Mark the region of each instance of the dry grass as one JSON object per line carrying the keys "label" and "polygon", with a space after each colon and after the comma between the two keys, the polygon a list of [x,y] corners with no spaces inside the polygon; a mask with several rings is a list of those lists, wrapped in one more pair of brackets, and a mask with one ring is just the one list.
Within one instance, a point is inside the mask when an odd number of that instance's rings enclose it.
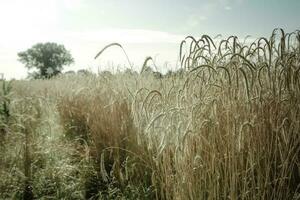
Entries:
{"label": "dry grass", "polygon": [[[37,108],[29,112],[36,124],[28,126],[28,121],[21,120],[11,123],[1,154],[7,159],[18,158],[24,162],[29,160],[15,152],[27,152],[26,148],[17,151],[12,145],[14,140],[20,143],[27,139],[18,135],[13,123],[29,128],[30,139],[25,145],[31,144],[30,162],[24,166],[17,160],[0,160],[7,164],[0,168],[2,178],[1,191],[15,191],[21,197],[24,192],[24,178],[30,177],[33,195],[38,198],[93,199],[300,199],[300,83],[299,79],[300,63],[300,37],[299,30],[289,35],[279,29],[274,31],[269,39],[261,38],[252,43],[241,43],[236,36],[217,42],[205,35],[198,39],[189,36],[180,46],[180,60],[184,70],[179,73],[159,78],[149,73],[119,73],[112,75],[103,74],[82,76],[76,75],[61,76],[51,80],[23,81],[14,83],[12,113],[19,113],[21,109],[13,109],[18,100],[30,97],[35,101],[26,103],[24,108]],[[14,166],[23,176],[12,176],[13,172],[7,169]],[[52,139],[45,139],[53,127],[56,134]],[[36,168],[30,175],[25,171],[30,165]],[[24,113],[10,119],[23,119]],[[77,191],[76,196],[71,196],[71,189]],[[7,198],[8,193],[1,192],[2,196]],[[47,191],[43,190],[45,184],[49,186]],[[143,69],[147,67],[148,58],[145,62]],[[98,56],[106,49],[117,44],[107,46]]]}

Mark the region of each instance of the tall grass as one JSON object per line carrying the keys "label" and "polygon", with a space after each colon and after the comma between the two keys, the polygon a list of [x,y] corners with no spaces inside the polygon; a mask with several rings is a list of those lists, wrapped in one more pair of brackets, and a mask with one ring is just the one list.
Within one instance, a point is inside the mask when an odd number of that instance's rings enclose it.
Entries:
{"label": "tall grass", "polygon": [[[1,190],[0,196],[4,198],[21,198],[29,194],[36,198],[73,199],[272,199],[300,199],[300,165],[299,161],[300,147],[300,83],[299,79],[300,59],[300,32],[286,33],[280,29],[275,29],[269,39],[261,37],[252,43],[241,42],[234,36],[221,40],[215,40],[206,35],[199,38],[189,36],[180,44],[180,61],[183,67],[180,71],[161,77],[145,72],[152,57],[147,58],[140,73],[125,73],[89,75],[68,75],[49,80],[21,81],[14,83],[10,114],[9,134],[6,134],[5,148],[1,149],[2,160],[4,164],[0,166]],[[98,58],[108,47],[117,46],[123,48],[118,42],[107,46],[97,54]],[[10,197],[7,191],[14,191],[16,195]],[[16,141],[23,148],[16,148]],[[30,188],[28,194],[26,188]]]}

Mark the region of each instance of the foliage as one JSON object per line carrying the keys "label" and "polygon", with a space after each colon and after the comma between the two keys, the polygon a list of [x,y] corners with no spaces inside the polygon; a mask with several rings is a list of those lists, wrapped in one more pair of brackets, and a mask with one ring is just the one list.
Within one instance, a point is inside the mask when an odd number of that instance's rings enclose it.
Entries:
{"label": "foliage", "polygon": [[3,139],[2,137],[7,131],[7,126],[9,122],[10,116],[11,115],[10,112],[11,94],[12,86],[12,82],[10,81],[1,80],[0,82],[2,85],[2,90],[0,93],[0,138]]}
{"label": "foliage", "polygon": [[33,78],[50,78],[62,72],[63,66],[72,64],[74,61],[69,51],[66,50],[64,46],[54,43],[47,43],[39,43],[33,46],[25,51],[18,53],[19,61],[25,64],[28,69],[36,68],[38,70],[29,75]]}

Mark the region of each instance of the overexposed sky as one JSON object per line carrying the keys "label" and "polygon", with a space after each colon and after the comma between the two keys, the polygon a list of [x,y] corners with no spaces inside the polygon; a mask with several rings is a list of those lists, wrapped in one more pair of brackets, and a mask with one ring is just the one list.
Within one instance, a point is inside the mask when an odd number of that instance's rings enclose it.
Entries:
{"label": "overexposed sky", "polygon": [[122,44],[135,66],[139,68],[146,56],[153,56],[163,72],[166,62],[174,66],[177,60],[179,43],[187,35],[199,36],[203,34],[215,35],[219,34],[244,36],[248,35],[259,36],[268,36],[274,28],[281,27],[288,31],[293,31],[300,28],[299,21],[300,15],[298,11],[300,7],[300,0],[294,0],[285,1],[275,0],[164,0],[72,0],[0,0],[0,73],[4,73],[7,78],[26,78],[27,70],[17,59],[17,52],[26,50],[36,43],[41,42],[56,42],[64,45],[72,54],[76,63],[65,70],[90,69],[97,71],[98,67],[105,69],[109,63],[113,62],[114,66],[126,64],[125,57],[119,49],[115,48],[110,49],[98,60],[93,59],[99,50],[111,42],[117,42]]}

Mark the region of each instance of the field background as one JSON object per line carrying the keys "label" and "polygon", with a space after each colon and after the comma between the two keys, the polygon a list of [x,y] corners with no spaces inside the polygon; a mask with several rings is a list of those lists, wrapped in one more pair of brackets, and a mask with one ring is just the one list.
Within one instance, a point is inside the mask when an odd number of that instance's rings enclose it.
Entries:
{"label": "field background", "polygon": [[[47,80],[1,81],[0,111],[0,199],[200,199],[300,199],[300,82],[299,78],[300,62],[300,32],[286,33],[280,29],[275,29],[269,39],[260,38],[249,44],[233,36],[226,39],[214,38],[204,35],[200,38],[187,37],[180,45],[180,55],[181,69],[164,75],[158,73],[150,57],[146,59],[141,72],[136,72],[129,68],[124,72],[92,74],[93,73],[66,74]],[[117,46],[123,48],[119,43],[107,47]]]}

